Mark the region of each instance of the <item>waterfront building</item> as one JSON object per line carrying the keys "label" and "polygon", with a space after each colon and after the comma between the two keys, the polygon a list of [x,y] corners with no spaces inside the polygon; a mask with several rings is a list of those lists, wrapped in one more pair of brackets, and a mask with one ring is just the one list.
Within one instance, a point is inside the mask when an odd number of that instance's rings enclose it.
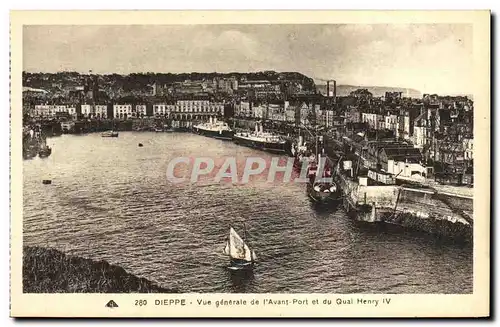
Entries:
{"label": "waterfront building", "polygon": [[55,112],[58,113],[68,112],[67,107],[66,105],[56,105],[55,108]]}
{"label": "waterfront building", "polygon": [[[164,103],[154,104],[152,108],[153,115],[157,116],[168,117],[177,120],[204,120],[211,116],[220,116],[224,114],[224,103],[214,102],[204,99],[188,99],[184,100],[177,100],[175,104],[168,104]],[[140,112],[147,115],[148,111],[146,104],[140,107]]]}
{"label": "waterfront building", "polygon": [[68,106],[66,109],[69,116],[73,119],[77,119],[77,111],[76,106]]}
{"label": "waterfront building", "polygon": [[158,117],[159,116],[164,116],[162,117],[168,116],[170,112],[174,110],[173,107],[175,106],[164,103],[160,103],[158,104],[154,104],[153,107],[153,115]]}
{"label": "waterfront building", "polygon": [[146,117],[147,115],[147,106],[144,104],[138,104],[136,105],[135,106],[135,116],[139,118],[140,117]]}
{"label": "waterfront building", "polygon": [[268,104],[267,113],[268,111],[267,118],[267,119],[277,121],[285,121],[286,119],[284,106],[280,104]]}
{"label": "waterfront building", "polygon": [[223,113],[224,107],[223,103],[215,103],[208,100],[177,100],[174,108],[174,112],[180,113],[184,113],[197,114],[201,113],[214,115],[218,115]]}
{"label": "waterfront building", "polygon": [[[400,170],[405,170],[406,177],[410,177],[417,173],[426,176],[426,168],[422,166],[423,157],[419,149],[415,148],[411,145],[406,143],[390,141],[369,141],[361,145],[360,152],[364,165],[369,168],[377,169],[379,168],[385,171],[396,175],[402,171]],[[401,161],[404,165],[399,164]]]}
{"label": "waterfront building", "polygon": [[125,119],[129,118],[127,117],[132,117],[133,110],[133,106],[130,104],[116,104],[114,105],[113,106],[113,114],[114,118]]}
{"label": "waterfront building", "polygon": [[89,104],[82,104],[81,107],[81,113],[84,118],[89,118],[91,117],[93,113],[92,106]]}
{"label": "waterfront building", "polygon": [[433,172],[433,167],[428,167],[419,162],[414,162],[405,158],[400,158],[396,159],[392,158],[387,160],[387,172],[396,176],[400,177],[404,177],[413,179],[417,179],[428,178]]}
{"label": "waterfront building", "polygon": [[252,113],[252,117],[259,119],[265,119],[267,116],[267,109],[265,105],[261,104],[255,105],[255,103],[252,107],[251,111]]}
{"label": "waterfront building", "polygon": [[107,119],[108,117],[108,112],[107,105],[97,104],[99,105],[95,105],[95,117],[98,118]]}
{"label": "waterfront building", "polygon": [[54,117],[56,112],[55,107],[54,105],[35,105],[34,111],[34,115],[38,117]]}
{"label": "waterfront building", "polygon": [[252,106],[250,102],[248,101],[242,101],[238,104],[236,104],[235,109],[235,116],[238,117],[252,117],[250,116],[256,117],[255,113],[253,112],[252,111]]}

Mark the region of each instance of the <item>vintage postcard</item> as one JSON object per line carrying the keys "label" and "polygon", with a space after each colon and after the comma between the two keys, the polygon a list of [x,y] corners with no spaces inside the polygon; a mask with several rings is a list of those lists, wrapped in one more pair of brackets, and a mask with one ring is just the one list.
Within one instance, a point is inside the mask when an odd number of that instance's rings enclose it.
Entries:
{"label": "vintage postcard", "polygon": [[490,144],[490,11],[13,11],[11,21],[11,317],[489,317]]}

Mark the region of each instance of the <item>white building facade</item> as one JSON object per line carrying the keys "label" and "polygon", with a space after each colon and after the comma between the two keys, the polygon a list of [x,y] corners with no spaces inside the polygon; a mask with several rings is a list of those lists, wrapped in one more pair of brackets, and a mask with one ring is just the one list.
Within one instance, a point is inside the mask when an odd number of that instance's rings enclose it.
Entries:
{"label": "white building facade", "polygon": [[132,117],[133,110],[133,106],[130,104],[116,104],[114,105],[113,106],[113,112],[114,118],[125,119]]}

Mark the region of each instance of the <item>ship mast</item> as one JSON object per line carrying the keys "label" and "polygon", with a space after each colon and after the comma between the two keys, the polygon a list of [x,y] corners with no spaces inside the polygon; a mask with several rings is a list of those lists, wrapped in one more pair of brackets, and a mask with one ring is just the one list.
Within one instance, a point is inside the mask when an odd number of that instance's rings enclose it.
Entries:
{"label": "ship mast", "polygon": [[250,255],[250,261],[253,262],[253,253],[252,249],[248,246],[247,241],[247,234],[246,225],[247,224],[243,223],[244,229],[244,244],[243,248],[245,253],[245,258],[246,256],[246,250],[245,245],[247,245],[249,249]]}
{"label": "ship mast", "polygon": [[228,245],[229,253],[229,257],[232,258],[231,253],[231,230],[232,226],[230,226],[230,229],[228,239]]}
{"label": "ship mast", "polygon": [[247,224],[243,223],[244,228],[244,232],[243,241],[244,242],[243,247],[244,255],[246,258],[246,248],[245,248],[247,237],[246,225]]}

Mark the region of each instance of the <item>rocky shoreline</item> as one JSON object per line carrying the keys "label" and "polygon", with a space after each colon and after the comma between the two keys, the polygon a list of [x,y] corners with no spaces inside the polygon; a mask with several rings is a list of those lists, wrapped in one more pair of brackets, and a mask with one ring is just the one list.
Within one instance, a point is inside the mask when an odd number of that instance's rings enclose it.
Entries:
{"label": "rocky shoreline", "polygon": [[89,259],[67,255],[57,250],[49,248],[24,246],[23,251],[23,293],[30,293],[179,293],[179,290],[164,288],[149,280],[135,276],[127,272],[122,268],[104,261],[96,261]]}

